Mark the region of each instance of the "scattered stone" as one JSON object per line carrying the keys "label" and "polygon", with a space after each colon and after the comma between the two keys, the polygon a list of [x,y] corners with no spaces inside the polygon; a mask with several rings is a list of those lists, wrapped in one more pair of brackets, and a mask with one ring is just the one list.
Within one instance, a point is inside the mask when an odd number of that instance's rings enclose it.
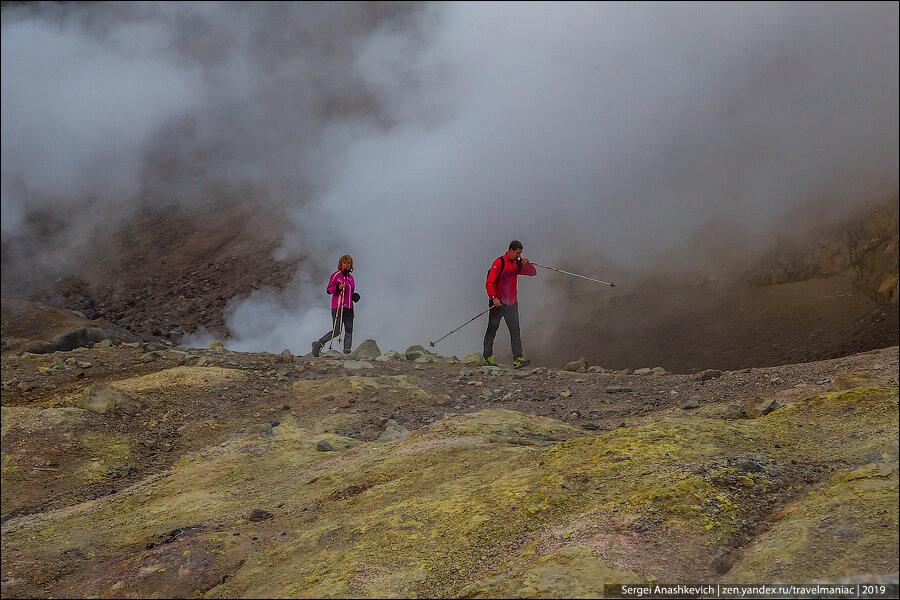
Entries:
{"label": "scattered stone", "polygon": [[275,436],[275,432],[273,430],[273,426],[271,422],[255,424],[248,427],[246,431],[246,435],[256,435],[261,438],[270,438]]}
{"label": "scattered stone", "polygon": [[694,409],[700,408],[700,396],[694,396],[690,397],[681,407],[683,410]]}
{"label": "scattered stone", "polygon": [[452,399],[450,395],[445,394],[441,394],[437,396],[435,403],[438,406],[446,406],[452,404]]}
{"label": "scattered stone", "polygon": [[326,452],[333,451],[333,447],[325,440],[320,440],[316,446],[316,450],[319,451]]}
{"label": "scattered stone", "polygon": [[725,407],[722,418],[725,420],[737,420],[743,418],[744,412],[740,405],[736,404],[730,404]]}
{"label": "scattered stone", "polygon": [[724,374],[721,370],[708,369],[699,373],[695,378],[699,381],[704,381],[720,377]]}
{"label": "scattered stone", "polygon": [[566,388],[565,389],[560,392],[559,391],[559,396],[565,398],[566,398],[570,397],[572,393],[570,389]]}
{"label": "scattered stone", "polygon": [[772,412],[783,405],[774,399],[768,399],[764,400],[758,399],[750,399],[746,411],[747,418],[754,419]]}
{"label": "scattered stone", "polygon": [[634,371],[635,376],[636,375],[650,375],[651,373],[651,369],[649,368],[640,368]]}
{"label": "scattered stone", "polygon": [[587,360],[585,356],[575,361],[572,361],[566,364],[563,370],[575,372],[587,370]]}
{"label": "scattered stone", "polygon": [[374,365],[366,361],[356,360],[349,360],[344,362],[343,368],[349,370],[374,369]]}
{"label": "scattered stone", "polygon": [[632,391],[631,388],[622,386],[609,386],[605,388],[605,393],[621,393],[628,392]]}
{"label": "scattered stone", "polygon": [[378,438],[378,441],[385,442],[395,441],[409,434],[409,430],[402,426],[392,419],[387,421],[387,424],[384,430]]}
{"label": "scattered stone", "polygon": [[405,359],[404,356],[394,351],[389,351],[374,358],[375,361],[382,362]]}
{"label": "scattered stone", "polygon": [[267,511],[259,509],[253,509],[247,517],[247,521],[256,522],[262,521],[273,518],[274,516],[273,514]]}
{"label": "scattered stone", "polygon": [[280,362],[293,362],[293,357],[289,349],[284,349],[279,356]]}

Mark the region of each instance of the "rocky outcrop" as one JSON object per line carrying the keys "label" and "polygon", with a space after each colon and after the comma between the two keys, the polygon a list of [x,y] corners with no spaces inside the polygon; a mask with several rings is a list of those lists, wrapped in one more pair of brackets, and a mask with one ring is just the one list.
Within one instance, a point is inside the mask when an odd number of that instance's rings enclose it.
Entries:
{"label": "rocky outcrop", "polygon": [[776,284],[839,276],[847,277],[873,300],[880,303],[898,303],[898,267],[900,240],[898,229],[898,209],[896,205],[891,208],[881,208],[854,222],[820,235],[800,249],[784,244],[774,251],[767,260],[775,265],[765,269],[761,279],[767,283]]}

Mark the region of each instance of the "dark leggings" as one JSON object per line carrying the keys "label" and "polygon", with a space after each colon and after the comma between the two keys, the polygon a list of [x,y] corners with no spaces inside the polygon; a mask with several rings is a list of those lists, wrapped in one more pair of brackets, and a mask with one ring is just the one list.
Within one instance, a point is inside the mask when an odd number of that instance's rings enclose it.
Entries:
{"label": "dark leggings", "polygon": [[[345,334],[344,338],[343,345],[345,351],[350,350],[352,343],[353,322],[354,312],[352,308],[343,308],[341,318]],[[340,331],[337,325],[339,316],[338,313],[339,309],[333,308],[332,311],[333,323],[332,328],[323,336],[318,340],[323,346],[334,338],[340,336]]]}
{"label": "dark leggings", "polygon": [[484,349],[483,356],[486,358],[492,356],[493,352],[493,343],[495,335],[499,327],[501,318],[504,318],[510,333],[513,360],[522,356],[522,347],[519,323],[518,306],[517,302],[511,305],[501,305],[490,310],[488,326],[484,339]]}

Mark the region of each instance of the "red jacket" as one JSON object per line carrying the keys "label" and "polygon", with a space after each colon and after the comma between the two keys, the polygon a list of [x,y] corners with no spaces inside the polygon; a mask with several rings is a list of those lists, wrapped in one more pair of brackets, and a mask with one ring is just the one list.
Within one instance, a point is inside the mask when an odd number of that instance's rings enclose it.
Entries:
{"label": "red jacket", "polygon": [[524,264],[520,261],[511,260],[506,252],[504,255],[495,259],[488,273],[485,286],[488,296],[496,296],[502,304],[510,305],[517,302],[517,275],[536,276],[536,268],[530,264]]}

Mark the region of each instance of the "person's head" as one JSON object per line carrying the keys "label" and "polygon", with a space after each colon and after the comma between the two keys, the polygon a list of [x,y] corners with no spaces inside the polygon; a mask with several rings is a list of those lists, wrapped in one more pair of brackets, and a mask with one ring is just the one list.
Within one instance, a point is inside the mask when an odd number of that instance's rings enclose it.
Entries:
{"label": "person's head", "polygon": [[521,255],[523,250],[523,245],[519,240],[514,240],[509,243],[508,255],[510,259],[514,260],[518,259]]}
{"label": "person's head", "polygon": [[352,272],[353,270],[353,258],[349,255],[344,255],[339,259],[338,264],[338,270],[346,270]]}

